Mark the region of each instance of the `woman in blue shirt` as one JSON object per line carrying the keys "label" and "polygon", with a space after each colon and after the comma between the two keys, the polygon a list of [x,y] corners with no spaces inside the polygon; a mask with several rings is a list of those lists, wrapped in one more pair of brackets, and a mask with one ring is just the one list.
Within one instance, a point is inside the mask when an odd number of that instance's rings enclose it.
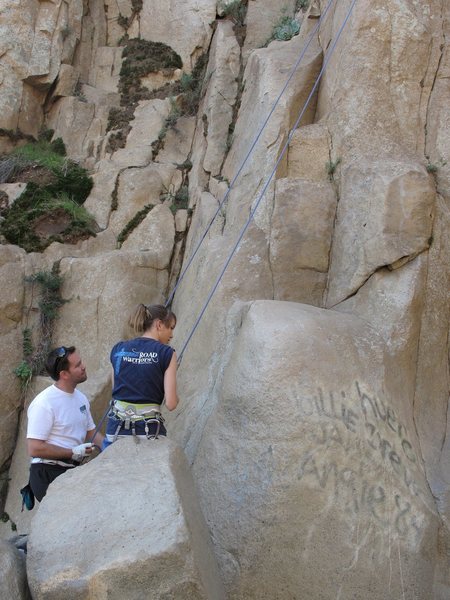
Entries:
{"label": "woman in blue shirt", "polygon": [[112,349],[110,358],[114,373],[113,390],[112,389],[113,405],[107,421],[105,447],[119,436],[132,434],[146,437],[150,439],[162,435],[166,435],[166,431],[160,411],[164,400],[169,411],[174,410],[178,404],[176,380],[177,361],[175,351],[169,345],[176,323],[176,317],[173,312],[161,305],[149,305],[139,304],[128,323],[138,337],[117,343]]}

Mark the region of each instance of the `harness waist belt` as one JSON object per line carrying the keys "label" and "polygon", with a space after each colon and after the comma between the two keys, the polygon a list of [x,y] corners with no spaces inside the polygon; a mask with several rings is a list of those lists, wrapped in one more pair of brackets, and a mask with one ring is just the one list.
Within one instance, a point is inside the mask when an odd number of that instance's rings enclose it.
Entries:
{"label": "harness waist belt", "polygon": [[132,403],[122,400],[115,400],[112,408],[113,412],[123,418],[128,418],[131,420],[141,420],[147,418],[151,418],[161,414],[161,405],[153,403],[149,404],[140,404]]}
{"label": "harness waist belt", "polygon": [[80,463],[76,463],[72,461],[68,462],[63,462],[65,461],[46,459],[33,457],[31,461],[32,464],[45,463],[43,464],[55,465],[72,468],[78,465]]}

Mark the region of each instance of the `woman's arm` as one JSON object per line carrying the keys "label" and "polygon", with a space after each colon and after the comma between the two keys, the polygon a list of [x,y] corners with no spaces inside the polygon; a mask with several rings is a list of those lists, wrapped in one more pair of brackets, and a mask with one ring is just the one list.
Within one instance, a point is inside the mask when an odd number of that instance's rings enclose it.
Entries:
{"label": "woman's arm", "polygon": [[170,363],[164,375],[164,381],[165,403],[169,411],[173,410],[177,407],[179,400],[177,393],[176,377],[177,365],[177,361],[175,352],[174,352]]}

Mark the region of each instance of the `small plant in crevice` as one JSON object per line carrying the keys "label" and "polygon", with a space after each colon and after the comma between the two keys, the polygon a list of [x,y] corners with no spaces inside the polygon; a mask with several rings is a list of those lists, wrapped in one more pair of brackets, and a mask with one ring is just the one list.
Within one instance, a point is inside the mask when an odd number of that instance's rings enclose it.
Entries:
{"label": "small plant in crevice", "polygon": [[22,360],[20,364],[13,370],[14,374],[19,378],[22,391],[23,390],[27,390],[28,386],[31,381],[33,374],[32,368],[29,363],[24,360]]}
{"label": "small plant in crevice", "polygon": [[165,188],[165,191],[161,193],[160,198],[161,202],[164,202],[168,204],[171,211],[174,215],[179,209],[188,209],[189,203],[189,186],[188,181],[187,174],[185,174],[182,184],[175,193],[173,185],[169,189]]}
{"label": "small plant in crevice", "polygon": [[240,0],[233,0],[227,3],[225,2],[221,2],[221,8],[222,14],[226,17],[230,17],[236,25],[243,26],[245,21],[247,10],[247,3]]}
{"label": "small plant in crevice", "polygon": [[191,73],[183,73],[180,80],[179,84],[177,101],[179,105],[181,113],[181,116],[192,116],[197,114],[204,82],[208,59],[207,53],[202,53],[197,59],[194,67]]}
{"label": "small plant in crevice", "polygon": [[117,238],[117,243],[119,248],[128,237],[131,233],[144,219],[154,206],[153,204],[146,204],[144,208],[137,212],[135,215],[120,232]]}
{"label": "small plant in crevice", "polygon": [[188,172],[191,170],[193,165],[192,164],[191,160],[188,158],[182,163],[176,164],[176,168],[179,170],[187,173]]}
{"label": "small plant in crevice", "polygon": [[116,178],[114,187],[113,191],[111,195],[111,211],[116,211],[118,208],[118,195],[119,181],[120,177],[119,174]]}
{"label": "small plant in crevice", "polygon": [[178,210],[183,209],[188,209],[189,203],[189,189],[187,184],[183,184],[178,190],[175,195],[172,203],[170,209],[174,215]]}
{"label": "small plant in crevice", "polygon": [[63,41],[73,33],[72,29],[67,23],[66,25],[62,27],[60,31],[61,35]]}
{"label": "small plant in crevice", "polygon": [[14,369],[14,373],[19,379],[21,384],[21,388],[23,391],[27,389],[33,375],[32,357],[33,353],[32,332],[27,326],[22,333],[23,337],[22,344],[23,358],[20,364]]}
{"label": "small plant in crevice", "polygon": [[83,94],[82,84],[80,80],[78,80],[75,87],[74,93],[73,95],[81,102],[87,103],[87,99],[84,93]]}
{"label": "small plant in crevice", "polygon": [[248,0],[233,0],[228,2],[222,1],[220,7],[222,16],[231,20],[233,24],[233,29],[238,43],[242,48],[246,35],[246,25],[245,23],[247,15],[248,5]]}
{"label": "small plant in crevice", "polygon": [[147,89],[142,87],[141,82],[141,78],[147,75],[161,71],[167,71],[172,72],[176,69],[182,69],[182,62],[180,57],[174,50],[164,43],[147,41],[139,38],[134,38],[128,40],[122,54],[123,60],[120,72],[119,87],[119,91],[121,95],[121,106],[127,106],[131,103],[135,103],[144,98],[145,95],[151,93]]}
{"label": "small plant in crevice", "polygon": [[300,32],[300,25],[298,21],[294,18],[287,15],[283,15],[279,20],[274,27],[272,34],[266,42],[265,47],[274,40],[283,41],[287,41],[291,39]]}
{"label": "small plant in crevice", "polygon": [[120,13],[119,14],[117,21],[120,26],[126,30],[128,29],[142,9],[142,0],[131,0],[131,15],[128,17],[126,17]]}
{"label": "small plant in crevice", "polygon": [[440,168],[446,165],[447,163],[448,162],[441,158],[439,161],[435,162],[431,162],[429,157],[427,155],[428,164],[427,162],[426,168],[427,172],[431,174],[436,174]]}
{"label": "small plant in crevice", "polygon": [[296,0],[295,9],[296,13],[297,12],[300,10],[305,10],[309,7],[310,1],[311,0]]}
{"label": "small plant in crevice", "polygon": [[181,111],[179,106],[175,98],[171,97],[170,100],[170,110],[168,116],[167,116],[161,129],[158,134],[158,138],[152,143],[152,159],[154,160],[159,152],[164,146],[164,141],[169,129],[173,129],[175,126],[179,117],[181,116]]}
{"label": "small plant in crevice", "polygon": [[342,160],[338,158],[334,161],[331,160],[326,163],[326,171],[329,179],[332,181],[336,172],[337,168]]}
{"label": "small plant in crevice", "polygon": [[13,370],[21,384],[22,392],[25,393],[33,375],[37,375],[42,372],[46,358],[51,347],[54,326],[59,310],[67,301],[63,299],[61,295],[62,277],[59,273],[59,265],[56,263],[51,271],[39,271],[25,278],[25,282],[31,285],[30,304],[26,318],[28,322],[28,316],[32,308],[36,294],[38,295],[39,320],[36,345],[34,349],[32,332],[27,323],[22,333],[23,337],[22,343],[23,353],[22,362]]}

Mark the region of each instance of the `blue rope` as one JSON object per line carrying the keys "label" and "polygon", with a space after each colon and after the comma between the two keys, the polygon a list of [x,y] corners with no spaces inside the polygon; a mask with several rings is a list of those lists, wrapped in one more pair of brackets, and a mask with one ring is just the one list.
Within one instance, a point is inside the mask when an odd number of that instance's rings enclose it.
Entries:
{"label": "blue rope", "polygon": [[172,302],[174,295],[195,257],[216,218],[227,199],[233,187],[254,149],[271,117],[279,102],[287,88],[292,78],[296,72],[321,24],[325,18],[334,0],[329,0],[327,5],[316,25],[312,31],[306,44],[299,56],[284,86],[278,96],[246,155],[236,174],[233,178],[229,186],[227,191],[222,199],[194,251],[190,257],[186,265],[183,269],[176,283],[165,304],[166,308]]}
{"label": "blue rope", "polygon": [[241,230],[240,234],[217,279],[209,294],[207,299],[196,321],[181,350],[178,359],[178,364],[180,364],[184,353],[206,310],[217,288],[243,237],[252,220],[255,213],[285,153],[303,115],[312,97],[315,92],[340,37],[350,17],[357,0],[353,0],[345,18],[340,28],[325,60],[313,87],[291,130],[286,142],[276,163],[253,208],[250,213],[247,222]]}

